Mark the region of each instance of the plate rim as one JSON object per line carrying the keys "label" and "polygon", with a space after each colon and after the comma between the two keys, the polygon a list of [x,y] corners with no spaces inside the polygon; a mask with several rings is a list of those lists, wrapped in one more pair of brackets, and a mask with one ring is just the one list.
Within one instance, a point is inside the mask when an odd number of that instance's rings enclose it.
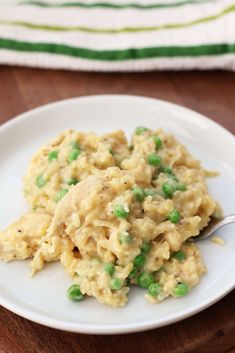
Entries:
{"label": "plate rim", "polygon": [[111,335],[126,334],[145,331],[159,328],[167,326],[182,321],[199,313],[213,305],[223,298],[232,291],[235,287],[235,280],[234,284],[225,291],[221,290],[219,295],[215,295],[212,300],[206,300],[200,304],[200,307],[194,305],[192,310],[185,309],[182,314],[178,317],[171,318],[170,314],[166,319],[162,320],[157,323],[154,321],[149,321],[148,323],[142,324],[112,325],[109,324],[97,326],[97,325],[73,323],[68,324],[56,319],[46,317],[45,321],[45,315],[33,312],[33,315],[28,313],[31,311],[22,309],[20,305],[11,305],[10,301],[5,300],[1,301],[2,297],[0,295],[0,305],[12,312],[24,318],[41,325],[63,331],[85,334],[106,335]]}
{"label": "plate rim", "polygon": [[36,113],[47,109],[53,108],[53,106],[61,105],[65,105],[68,103],[72,103],[78,101],[88,100],[111,99],[133,99],[159,103],[163,105],[170,105],[177,108],[186,111],[184,112],[192,113],[200,119],[204,120],[218,128],[222,129],[224,133],[228,134],[230,138],[235,138],[235,134],[234,134],[222,125],[212,119],[204,114],[180,104],[170,101],[156,98],[152,97],[135,95],[127,94],[99,94],[95,95],[86,95],[69,98],[62,99],[60,100],[56,100],[46,104],[40,105],[34,108],[25,111],[11,118],[5,122],[0,125],[0,133],[11,126],[22,120],[24,120],[32,113]]}
{"label": "plate rim", "polygon": [[[55,319],[48,316],[23,307],[19,304],[12,304],[12,301],[5,298],[0,295],[0,305],[13,312],[31,321],[53,328],[66,331],[79,333],[104,335],[109,334],[124,334],[148,330],[169,325],[185,319],[194,315],[214,304],[225,296],[235,288],[235,278],[234,282],[227,286],[225,290],[221,290],[215,295],[210,297],[199,304],[192,305],[190,310],[188,309],[181,310],[181,315],[178,317],[172,317],[176,314],[170,314],[162,320],[161,319],[157,322],[153,320],[144,323],[115,325],[103,324],[99,326],[90,324],[71,323],[65,322],[59,319]],[[200,119],[202,121],[206,121],[207,124],[212,125],[217,129],[221,130],[230,140],[235,145],[235,135],[223,126],[199,112],[173,102],[155,98],[135,95],[115,94],[102,94],[100,95],[94,95],[74,97],[51,102],[26,111],[20,114],[0,125],[0,135],[15,125],[20,124],[32,114],[43,112],[56,106],[65,105],[78,102],[87,101],[114,99],[127,99],[158,104],[169,107],[175,108]]]}

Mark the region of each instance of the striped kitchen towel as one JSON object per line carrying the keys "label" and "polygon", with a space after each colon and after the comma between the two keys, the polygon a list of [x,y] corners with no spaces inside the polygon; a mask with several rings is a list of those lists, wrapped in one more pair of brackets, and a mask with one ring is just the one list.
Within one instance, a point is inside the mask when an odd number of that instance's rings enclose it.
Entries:
{"label": "striped kitchen towel", "polygon": [[66,0],[0,0],[0,63],[27,66],[63,69],[99,71],[136,71],[178,69],[212,69],[219,68],[235,70],[235,0]]}

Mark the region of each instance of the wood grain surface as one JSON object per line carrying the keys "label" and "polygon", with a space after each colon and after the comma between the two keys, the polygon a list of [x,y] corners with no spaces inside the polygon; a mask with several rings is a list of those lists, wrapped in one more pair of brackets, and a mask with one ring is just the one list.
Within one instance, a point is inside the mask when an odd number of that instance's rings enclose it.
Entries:
{"label": "wood grain surface", "polygon": [[[102,94],[133,94],[159,98],[180,104],[205,114],[231,131],[235,134],[235,74],[227,72],[178,72],[122,74],[107,73],[109,74],[42,70],[10,67],[1,66],[0,71],[0,124],[23,112],[43,104],[62,99],[85,95]],[[187,352],[198,353],[230,353],[235,352],[235,290],[219,302],[206,310],[188,319],[167,327],[146,332],[126,335],[108,336],[102,336],[75,334],[48,328],[21,318],[0,306],[0,353],[118,353],[122,352],[149,353],[183,353]]]}

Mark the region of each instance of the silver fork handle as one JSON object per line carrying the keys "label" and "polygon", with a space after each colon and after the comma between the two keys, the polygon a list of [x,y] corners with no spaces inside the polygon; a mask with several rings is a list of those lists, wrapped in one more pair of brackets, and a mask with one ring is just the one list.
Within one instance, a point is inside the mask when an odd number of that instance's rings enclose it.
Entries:
{"label": "silver fork handle", "polygon": [[222,218],[218,224],[218,228],[217,229],[227,224],[229,224],[235,222],[235,214],[231,214],[233,215],[224,216],[226,217]]}

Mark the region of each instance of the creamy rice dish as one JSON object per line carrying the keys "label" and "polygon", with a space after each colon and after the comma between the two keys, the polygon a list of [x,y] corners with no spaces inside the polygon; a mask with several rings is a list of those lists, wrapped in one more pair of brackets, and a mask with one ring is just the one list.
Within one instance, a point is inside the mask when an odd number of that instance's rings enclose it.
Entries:
{"label": "creamy rice dish", "polygon": [[94,133],[84,133],[71,130],[65,131],[50,143],[42,147],[33,157],[24,180],[24,194],[29,203],[31,210],[6,229],[0,232],[0,258],[5,261],[31,259],[30,265],[33,274],[43,269],[46,262],[59,261],[71,278],[73,283],[66,293],[70,299],[79,301],[86,296],[93,296],[101,303],[116,307],[125,305],[128,299],[128,293],[133,284],[142,288],[146,299],[152,303],[157,303],[168,297],[180,297],[186,295],[199,281],[206,269],[197,246],[187,239],[198,235],[201,229],[207,225],[211,217],[219,217],[221,213],[220,206],[208,193],[205,177],[205,172],[199,161],[193,158],[184,146],[171,135],[160,130],[154,131],[144,127],[137,127],[133,134],[129,146],[123,131],[116,131],[99,137]]}

